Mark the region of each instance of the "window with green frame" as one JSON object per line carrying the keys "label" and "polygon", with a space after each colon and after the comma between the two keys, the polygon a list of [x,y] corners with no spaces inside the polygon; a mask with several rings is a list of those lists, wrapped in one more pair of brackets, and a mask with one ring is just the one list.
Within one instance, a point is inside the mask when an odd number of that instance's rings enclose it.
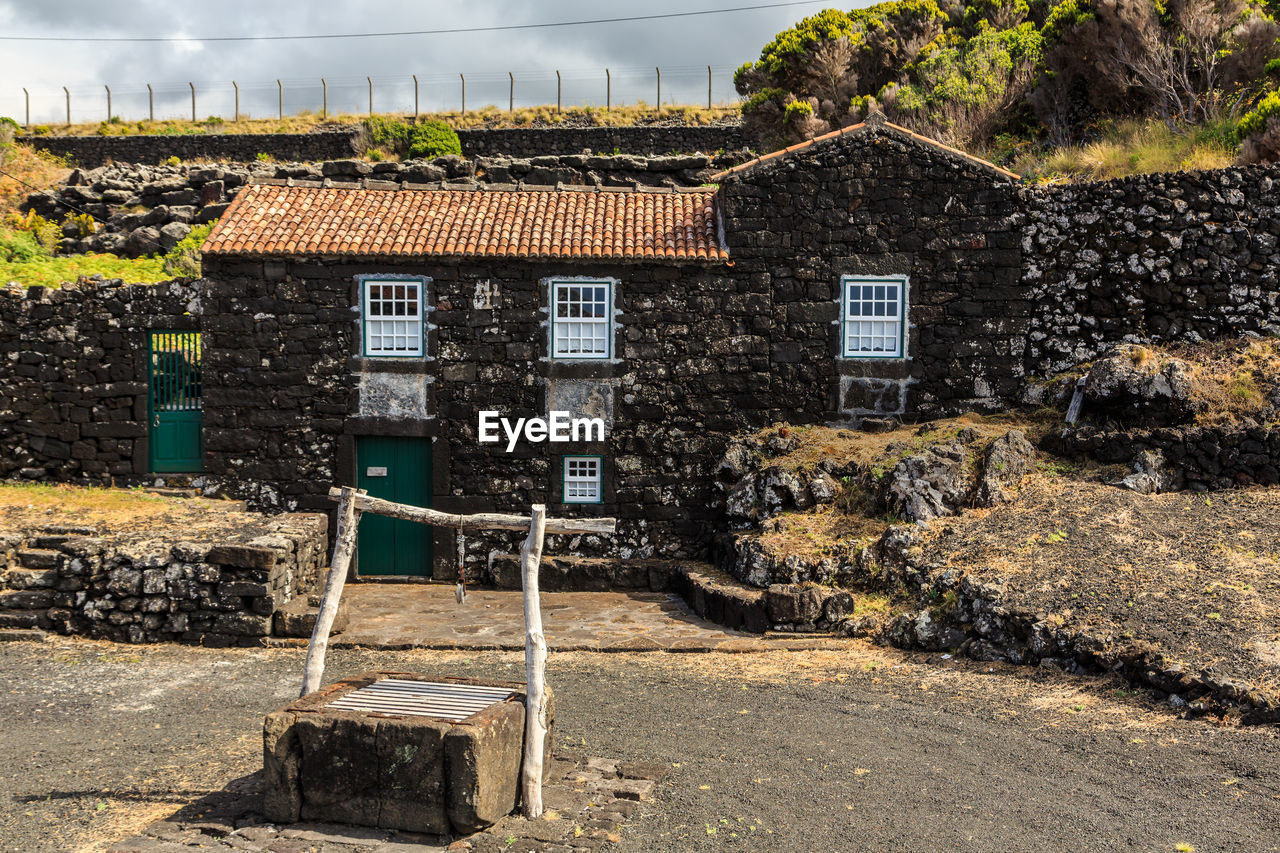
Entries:
{"label": "window with green frame", "polygon": [[562,465],[562,502],[566,504],[591,504],[603,502],[603,457],[596,455],[563,456]]}

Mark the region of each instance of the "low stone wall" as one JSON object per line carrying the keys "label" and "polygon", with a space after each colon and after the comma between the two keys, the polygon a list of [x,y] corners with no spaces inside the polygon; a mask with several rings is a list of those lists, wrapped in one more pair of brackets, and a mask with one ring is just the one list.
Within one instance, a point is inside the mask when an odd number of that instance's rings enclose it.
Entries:
{"label": "low stone wall", "polygon": [[1272,426],[1231,425],[1224,427],[1195,427],[1118,431],[1086,427],[1065,430],[1050,440],[1056,450],[1065,454],[1092,458],[1102,463],[1131,465],[1145,452],[1159,453],[1163,458],[1163,477],[1170,487],[1204,491],[1256,484],[1269,486],[1280,484],[1280,430]]}
{"label": "low stone wall", "polygon": [[164,535],[79,527],[47,527],[0,532],[0,630],[41,629],[131,643],[182,641],[212,646],[255,645],[272,632],[272,614],[295,597],[317,589],[326,559],[327,517],[320,514],[296,514],[271,517],[209,509],[221,515],[208,533],[184,527]]}
{"label": "low stone wall", "polygon": [[559,154],[579,154],[587,149],[597,154],[615,152],[640,155],[651,155],[685,152],[713,153],[748,148],[751,142],[739,124],[702,126],[658,126],[573,127],[458,130],[463,155],[504,154],[516,157],[529,157]]}
{"label": "low stone wall", "polygon": [[251,134],[218,133],[206,134],[110,136],[21,136],[17,141],[68,159],[82,168],[95,168],[111,161],[155,165],[175,156],[183,160],[203,160],[254,161],[261,153],[278,160],[322,160],[349,157],[354,153],[352,142],[356,130],[350,129],[309,133]]}
{"label": "low stone wall", "polygon": [[198,320],[200,285],[178,281],[152,285],[125,285],[117,281],[65,285],[62,289],[9,287],[0,289],[0,450],[0,477],[102,483],[147,473],[147,329],[193,329]]}
{"label": "low stone wall", "polygon": [[[157,165],[175,156],[183,160],[252,161],[265,154],[275,160],[309,162],[348,158],[356,153],[357,127],[306,133],[250,134],[222,133],[171,135],[96,136],[20,136],[17,141],[68,159],[82,168],[94,168],[113,161]],[[643,126],[476,129],[458,130],[463,156],[503,154],[519,157],[581,153],[587,149],[600,154],[614,152],[644,155],[690,152],[712,153],[747,148],[750,142],[738,124],[701,126],[665,125]]]}

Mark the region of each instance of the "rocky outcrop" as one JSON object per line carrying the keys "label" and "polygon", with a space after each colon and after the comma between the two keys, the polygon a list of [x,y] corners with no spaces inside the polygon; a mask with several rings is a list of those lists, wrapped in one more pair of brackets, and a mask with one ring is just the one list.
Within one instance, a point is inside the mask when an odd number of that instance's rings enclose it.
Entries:
{"label": "rocky outcrop", "polygon": [[1187,422],[1204,409],[1205,403],[1195,399],[1195,382],[1192,365],[1184,360],[1156,354],[1145,347],[1128,344],[1117,346],[1093,363],[1087,374],[1083,392],[1086,409],[1090,414],[1116,418],[1124,422],[1173,425]]}
{"label": "rocky outcrop", "polygon": [[[882,501],[889,511],[911,521],[922,522],[953,514],[966,506],[990,506],[1007,501],[1022,479],[1030,471],[1035,451],[1021,431],[1012,430],[996,439],[983,452],[974,448],[978,435],[972,430],[962,430],[954,442],[927,447],[900,460],[881,483]],[[975,462],[974,454],[982,452],[981,462]]]}

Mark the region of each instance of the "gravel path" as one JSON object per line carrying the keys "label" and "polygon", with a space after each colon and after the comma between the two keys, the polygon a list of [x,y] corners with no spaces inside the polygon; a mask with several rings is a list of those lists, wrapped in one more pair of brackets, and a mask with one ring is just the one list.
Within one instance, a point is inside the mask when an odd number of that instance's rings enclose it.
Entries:
{"label": "gravel path", "polygon": [[[624,829],[621,850],[639,851],[759,850],[1158,851],[1189,845],[1200,851],[1280,851],[1280,729],[1265,726],[1238,728],[1179,719],[1112,679],[1075,679],[1055,672],[1004,667],[859,647],[846,650],[744,654],[556,654],[549,661],[559,704],[558,736],[589,754],[674,764],[658,795]],[[258,768],[260,716],[290,698],[300,678],[301,650],[221,650],[168,646],[133,647],[83,641],[0,644],[0,756],[0,851],[95,850]],[[329,677],[394,666],[429,672],[519,677],[522,658],[516,653],[331,651]]]}

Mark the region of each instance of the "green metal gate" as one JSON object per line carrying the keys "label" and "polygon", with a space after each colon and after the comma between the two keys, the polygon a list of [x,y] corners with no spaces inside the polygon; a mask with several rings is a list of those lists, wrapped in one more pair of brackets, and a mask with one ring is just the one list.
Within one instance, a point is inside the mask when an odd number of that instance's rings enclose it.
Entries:
{"label": "green metal gate", "polygon": [[190,473],[203,471],[202,388],[201,366],[202,354],[201,335],[197,332],[173,331],[151,331],[148,341],[149,387],[149,469],[155,473]]}

